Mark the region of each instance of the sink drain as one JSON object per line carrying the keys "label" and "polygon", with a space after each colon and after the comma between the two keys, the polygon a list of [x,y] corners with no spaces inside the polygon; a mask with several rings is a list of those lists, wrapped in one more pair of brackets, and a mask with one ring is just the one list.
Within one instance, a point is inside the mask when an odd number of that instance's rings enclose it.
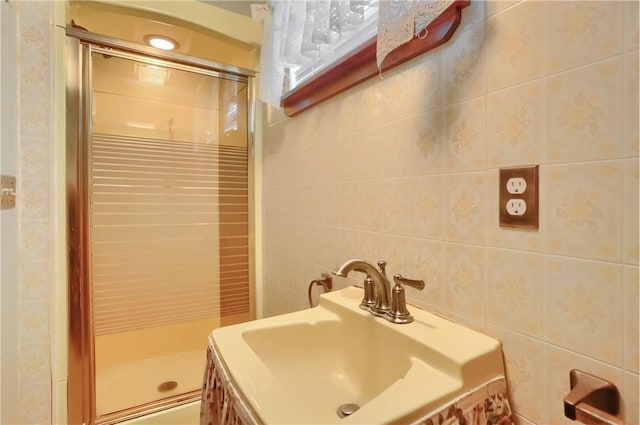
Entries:
{"label": "sink drain", "polygon": [[349,416],[354,413],[361,407],[356,404],[352,403],[348,403],[342,405],[338,407],[337,411],[337,415],[341,418],[344,418]]}
{"label": "sink drain", "polygon": [[159,392],[167,392],[173,390],[178,387],[178,383],[175,381],[166,381],[158,385],[157,390]]}

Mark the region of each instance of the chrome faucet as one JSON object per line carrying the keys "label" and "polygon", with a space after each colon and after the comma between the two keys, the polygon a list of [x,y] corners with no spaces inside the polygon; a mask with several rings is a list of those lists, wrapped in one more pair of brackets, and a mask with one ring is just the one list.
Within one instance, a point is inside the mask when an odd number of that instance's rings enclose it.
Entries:
{"label": "chrome faucet", "polygon": [[369,308],[371,313],[377,316],[384,317],[391,308],[390,299],[391,286],[385,271],[386,262],[382,261],[378,262],[379,270],[365,260],[355,258],[347,261],[335,269],[332,273],[337,276],[346,277],[352,271],[358,271],[366,274],[374,283],[375,304]]}
{"label": "chrome faucet", "polygon": [[[386,261],[380,261],[377,263],[379,270],[365,260],[359,259],[351,259],[344,263],[332,273],[337,276],[346,277],[350,271],[357,271],[367,274],[366,278],[364,282],[364,288],[365,294],[360,307],[371,312],[374,315],[382,317],[391,322],[400,324],[411,323],[414,319],[406,308],[406,304],[403,284],[408,285],[420,290],[424,289],[425,285],[424,281],[420,280],[407,279],[398,274],[394,275],[394,279],[395,285],[392,293],[390,282],[386,275]],[[392,304],[388,303],[392,297]]]}

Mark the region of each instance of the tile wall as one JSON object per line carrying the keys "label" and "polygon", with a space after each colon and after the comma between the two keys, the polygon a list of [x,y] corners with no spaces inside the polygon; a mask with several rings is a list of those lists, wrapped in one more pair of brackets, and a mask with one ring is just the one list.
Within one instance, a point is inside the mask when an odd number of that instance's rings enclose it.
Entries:
{"label": "tile wall", "polygon": [[53,140],[51,48],[53,28],[51,24],[53,3],[39,0],[2,3],[2,134],[1,145],[3,174],[15,175],[17,179],[17,202],[15,210],[2,211],[2,304],[1,308],[2,338],[1,393],[2,401],[1,424],[51,424],[51,392],[52,380],[50,331],[52,326],[50,301],[53,293],[52,249],[54,230],[51,225],[53,190],[52,177],[54,144]]}
{"label": "tile wall", "polygon": [[[568,391],[568,371],[576,367],[613,380],[622,391],[627,422],[638,425],[638,283],[639,279],[638,216],[638,1],[521,1],[476,2],[463,11],[463,23],[449,43],[392,71],[371,80],[290,120],[272,113],[265,126],[262,165],[264,285],[264,315],[272,315],[306,308],[307,283],[348,258],[387,259],[389,271],[427,280],[427,288],[421,292],[407,289],[410,301],[492,335],[502,340],[514,410],[520,424],[570,423],[563,417],[562,399]],[[498,168],[526,164],[541,164],[540,231],[501,230],[497,220]]]}

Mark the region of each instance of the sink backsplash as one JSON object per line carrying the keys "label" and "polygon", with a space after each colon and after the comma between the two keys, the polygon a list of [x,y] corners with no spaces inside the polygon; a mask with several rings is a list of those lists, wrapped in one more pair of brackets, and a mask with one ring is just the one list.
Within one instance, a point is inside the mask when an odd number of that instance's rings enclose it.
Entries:
{"label": "sink backsplash", "polygon": [[[307,308],[307,282],[352,257],[388,261],[388,274],[399,273],[426,280],[425,291],[406,290],[407,300],[502,340],[513,408],[520,423],[563,423],[562,398],[567,391],[569,369],[580,368],[613,381],[621,390],[628,423],[638,423],[638,88],[638,2],[477,2],[464,10],[462,24],[450,42],[433,51],[291,119],[281,118],[272,110],[265,128],[262,149],[264,289],[264,312],[266,316]],[[540,163],[540,231],[505,230],[498,226],[498,168]],[[349,281],[335,279],[336,290],[365,277],[354,272]]]}

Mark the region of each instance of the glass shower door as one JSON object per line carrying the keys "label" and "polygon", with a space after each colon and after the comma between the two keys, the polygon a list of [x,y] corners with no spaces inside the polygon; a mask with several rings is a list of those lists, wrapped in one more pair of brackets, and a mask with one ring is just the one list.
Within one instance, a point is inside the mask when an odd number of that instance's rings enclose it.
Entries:
{"label": "glass shower door", "polygon": [[216,326],[250,320],[248,195],[247,112],[247,83],[177,68],[158,61],[148,62],[93,51],[91,55],[91,135],[88,148],[88,251],[94,355],[96,415],[100,417],[169,398],[182,396],[200,389],[206,352],[207,336]]}

